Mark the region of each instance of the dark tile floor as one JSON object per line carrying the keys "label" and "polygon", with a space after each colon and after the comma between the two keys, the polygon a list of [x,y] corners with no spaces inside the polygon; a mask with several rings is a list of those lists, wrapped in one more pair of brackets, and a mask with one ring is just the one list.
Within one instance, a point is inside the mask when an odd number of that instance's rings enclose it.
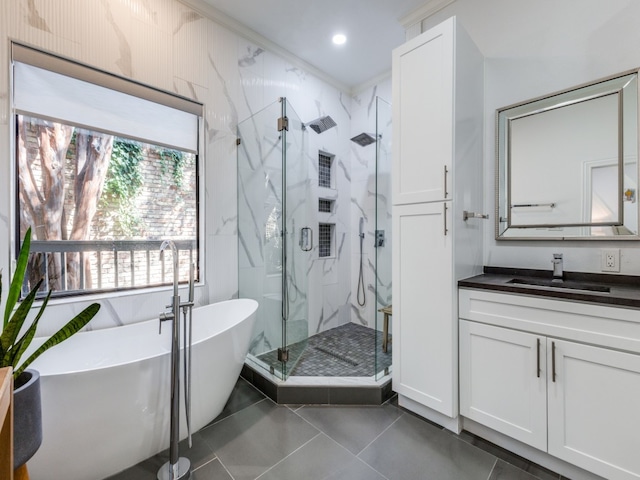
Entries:
{"label": "dark tile floor", "polygon": [[[241,378],[222,414],[194,436],[193,448],[189,449],[181,442],[181,455],[191,460],[195,480],[426,480],[561,480],[560,476],[469,434],[455,435],[400,408],[392,401],[380,406],[283,406],[275,404]],[[113,480],[155,480],[158,468],[168,459],[165,451],[108,479]]]}
{"label": "dark tile floor", "polygon": [[[392,360],[391,343],[387,353],[382,351],[382,332],[353,323],[348,323],[312,336],[302,342],[295,343],[289,347],[291,360],[296,364],[292,368],[290,374],[294,376],[325,376],[348,377],[365,377],[372,376],[390,366]],[[281,368],[280,363],[277,358],[277,351],[271,351],[257,357],[277,370]]]}

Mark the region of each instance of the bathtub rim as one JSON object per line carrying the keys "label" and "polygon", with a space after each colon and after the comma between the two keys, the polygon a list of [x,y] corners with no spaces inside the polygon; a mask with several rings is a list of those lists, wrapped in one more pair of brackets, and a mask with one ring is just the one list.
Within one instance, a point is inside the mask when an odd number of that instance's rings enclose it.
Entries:
{"label": "bathtub rim", "polygon": [[[57,346],[45,352],[28,367],[32,369],[37,370],[43,380],[59,376],[84,374],[88,372],[100,371],[106,369],[124,367],[136,363],[149,361],[170,353],[170,349],[166,348],[162,350],[157,349],[150,355],[119,361],[114,361],[101,365],[75,366],[63,370],[51,371],[46,367],[39,365],[46,362],[50,351],[55,353]],[[249,298],[240,298],[221,301],[195,307],[194,310],[206,309],[216,305],[226,305],[232,303],[244,303],[252,306],[246,307],[249,312],[246,316],[211,335],[204,336],[193,342],[192,347],[199,345],[215,336],[222,335],[231,330],[239,324],[256,314],[259,304],[256,300]],[[122,329],[140,328],[141,324],[155,323],[159,320],[153,318],[124,325],[94,330],[80,331],[66,342],[73,340],[77,342],[85,335],[97,335],[105,331],[113,332],[118,328],[123,334]],[[24,360],[50,337],[35,337],[23,356]],[[184,350],[181,345],[180,350]]]}

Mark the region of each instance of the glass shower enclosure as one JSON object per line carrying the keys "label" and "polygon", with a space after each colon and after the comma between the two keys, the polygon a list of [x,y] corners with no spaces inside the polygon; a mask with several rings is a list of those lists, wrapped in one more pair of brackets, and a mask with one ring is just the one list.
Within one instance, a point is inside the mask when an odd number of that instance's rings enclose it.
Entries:
{"label": "glass shower enclosure", "polygon": [[[391,328],[392,316],[388,313],[392,306],[392,196],[391,172],[392,166],[392,129],[391,104],[376,96],[376,134],[375,181],[375,265],[374,269],[375,281],[375,323],[377,331],[384,330],[385,311],[388,319],[388,334],[391,338]],[[375,372],[376,379],[380,379],[389,373],[391,345],[389,343],[386,353],[376,344]]]}
{"label": "glass shower enclosure", "polygon": [[295,366],[304,349],[309,334],[307,276],[313,245],[313,234],[309,224],[310,184],[305,147],[306,134],[301,120],[285,98],[281,98],[238,125],[238,226],[239,296],[257,300],[259,304],[249,355],[253,364],[284,380]]}

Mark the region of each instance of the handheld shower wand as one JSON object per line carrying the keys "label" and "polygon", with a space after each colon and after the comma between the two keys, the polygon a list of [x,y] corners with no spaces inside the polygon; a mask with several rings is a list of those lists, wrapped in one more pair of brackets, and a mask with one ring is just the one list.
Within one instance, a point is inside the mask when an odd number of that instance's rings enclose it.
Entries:
{"label": "handheld shower wand", "polygon": [[[366,301],[366,294],[364,285],[363,272],[363,244],[365,235],[364,232],[364,217],[360,217],[359,226],[360,248],[360,255],[359,276],[357,290],[357,301],[360,306],[364,306]],[[362,300],[360,299],[362,296]]]}

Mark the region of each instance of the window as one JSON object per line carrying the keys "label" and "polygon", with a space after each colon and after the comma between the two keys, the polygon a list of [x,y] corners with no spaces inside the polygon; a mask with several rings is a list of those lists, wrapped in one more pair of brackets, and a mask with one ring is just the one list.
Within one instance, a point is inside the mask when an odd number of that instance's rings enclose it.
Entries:
{"label": "window", "polygon": [[19,46],[14,45],[14,107],[16,130],[16,223],[20,240],[30,226],[32,230],[32,244],[25,287],[27,291],[43,277],[42,295],[52,288],[54,296],[145,287],[170,283],[173,277],[173,260],[170,253],[163,258],[158,250],[163,240],[172,239],[178,248],[180,281],[188,280],[191,263],[198,264],[198,138],[200,105]]}

